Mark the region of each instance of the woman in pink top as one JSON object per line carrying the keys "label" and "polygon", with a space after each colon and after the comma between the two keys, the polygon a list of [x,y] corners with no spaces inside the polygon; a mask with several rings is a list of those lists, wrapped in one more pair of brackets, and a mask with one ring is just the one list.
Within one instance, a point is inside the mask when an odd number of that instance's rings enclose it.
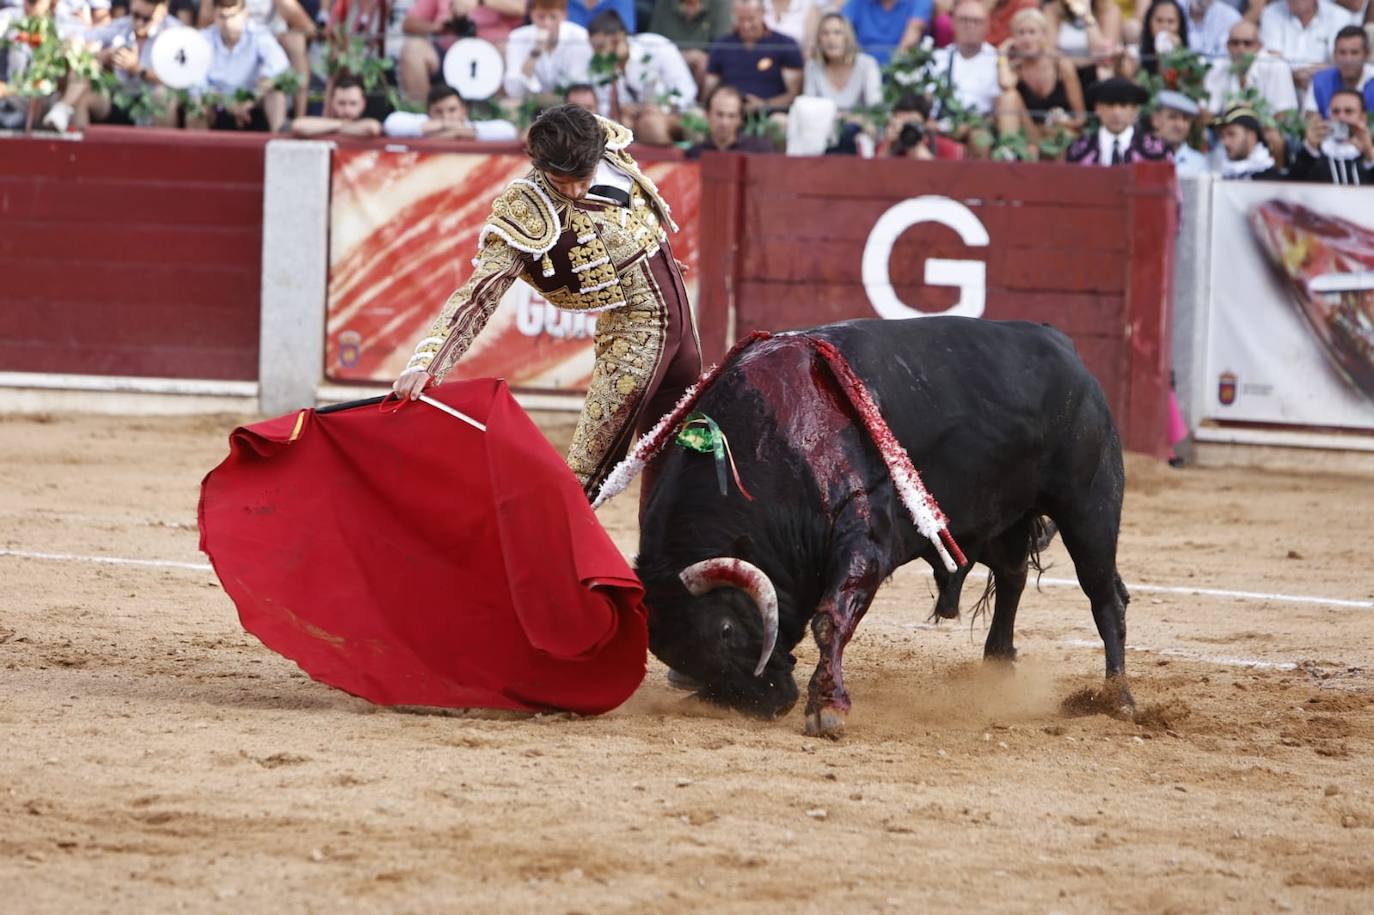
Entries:
{"label": "woman in pink top", "polygon": [[405,38],[399,58],[398,79],[402,93],[413,102],[424,102],[431,83],[440,66],[443,55],[459,37],[477,37],[492,43],[502,54],[510,32],[522,23],[525,13],[525,0],[416,0],[403,21],[402,28]]}

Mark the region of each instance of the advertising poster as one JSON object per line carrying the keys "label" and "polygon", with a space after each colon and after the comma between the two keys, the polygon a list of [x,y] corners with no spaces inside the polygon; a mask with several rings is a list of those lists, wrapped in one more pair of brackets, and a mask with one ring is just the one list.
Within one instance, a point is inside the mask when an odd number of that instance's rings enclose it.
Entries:
{"label": "advertising poster", "polygon": [[[325,376],[330,380],[389,383],[402,369],[445,301],[470,275],[480,229],[496,195],[530,168],[525,156],[340,149],[333,153]],[[501,377],[518,390],[583,391],[592,369],[595,316],[558,311],[522,281],[510,288],[488,325],[448,377]],[[688,267],[683,277],[694,305],[697,288],[699,180],[696,163],[644,163],[646,173],[658,184],[682,231],[670,237],[675,257]]]}
{"label": "advertising poster", "polygon": [[1211,294],[1204,395],[1205,417],[1213,420],[1374,431],[1374,189],[1298,184],[1218,182],[1214,185]]}

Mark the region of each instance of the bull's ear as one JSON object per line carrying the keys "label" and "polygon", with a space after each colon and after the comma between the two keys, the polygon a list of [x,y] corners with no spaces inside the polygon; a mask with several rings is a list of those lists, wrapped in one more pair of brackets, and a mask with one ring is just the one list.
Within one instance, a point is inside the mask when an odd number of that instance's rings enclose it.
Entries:
{"label": "bull's ear", "polygon": [[751,537],[747,534],[743,534],[736,538],[732,546],[731,552],[734,557],[748,561],[752,561],[754,553],[754,545]]}

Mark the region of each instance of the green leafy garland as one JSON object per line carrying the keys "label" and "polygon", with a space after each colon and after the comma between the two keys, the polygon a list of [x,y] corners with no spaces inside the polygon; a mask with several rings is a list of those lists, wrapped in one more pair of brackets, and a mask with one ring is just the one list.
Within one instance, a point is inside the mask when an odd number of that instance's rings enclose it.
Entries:
{"label": "green leafy garland", "polygon": [[8,84],[12,93],[21,97],[35,99],[47,97],[57,91],[61,82],[69,76],[90,80],[97,79],[101,70],[93,55],[80,42],[66,43],[59,38],[54,20],[49,17],[26,16],[12,21],[4,36],[0,36],[0,49],[7,50],[14,45],[28,48],[28,61],[18,74],[11,74]]}

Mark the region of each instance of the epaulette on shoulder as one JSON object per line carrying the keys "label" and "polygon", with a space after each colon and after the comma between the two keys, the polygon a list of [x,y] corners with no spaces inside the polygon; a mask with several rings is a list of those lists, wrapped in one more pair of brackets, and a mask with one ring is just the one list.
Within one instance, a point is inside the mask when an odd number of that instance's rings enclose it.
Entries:
{"label": "epaulette on shoulder", "polygon": [[562,231],[560,220],[551,200],[533,181],[521,178],[513,182],[493,202],[491,213],[479,236],[479,247],[489,233],[494,233],[518,250],[540,257],[554,246]]}
{"label": "epaulette on shoulder", "polygon": [[616,122],[599,116],[596,116],[606,135],[606,150],[613,152],[619,152],[625,150],[633,141],[633,134],[628,128]]}

